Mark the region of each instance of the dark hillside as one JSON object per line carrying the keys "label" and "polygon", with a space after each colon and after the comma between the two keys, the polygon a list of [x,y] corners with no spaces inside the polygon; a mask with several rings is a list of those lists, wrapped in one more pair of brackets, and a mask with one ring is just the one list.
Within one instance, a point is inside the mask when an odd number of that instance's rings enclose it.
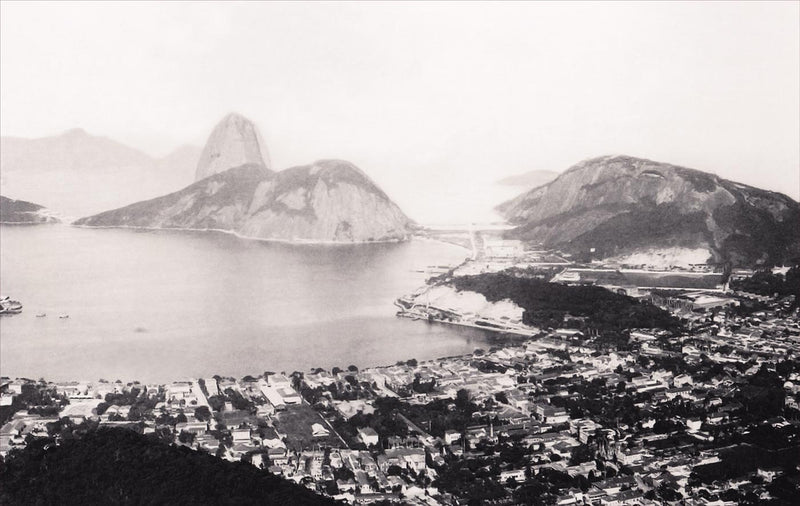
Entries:
{"label": "dark hillside", "polygon": [[337,503],[305,488],[272,475],[243,462],[230,462],[183,447],[170,446],[155,439],[122,429],[100,429],[89,432],[79,439],[65,439],[58,447],[45,439],[36,440],[24,450],[10,454],[5,462],[0,462],[0,505],[53,505],[57,504],[106,505],[169,505],[185,504],[200,505],[320,505]]}
{"label": "dark hillside", "polygon": [[603,288],[594,286],[569,286],[537,279],[521,278],[501,273],[488,273],[479,275],[456,277],[450,283],[458,290],[466,290],[480,293],[490,301],[509,299],[524,309],[523,320],[526,324],[542,327],[557,327],[563,324],[566,315],[586,317],[587,326],[602,331],[620,331],[632,328],[659,328],[675,330],[680,327],[679,321],[663,310],[648,303],[640,302],[630,297],[613,293]]}

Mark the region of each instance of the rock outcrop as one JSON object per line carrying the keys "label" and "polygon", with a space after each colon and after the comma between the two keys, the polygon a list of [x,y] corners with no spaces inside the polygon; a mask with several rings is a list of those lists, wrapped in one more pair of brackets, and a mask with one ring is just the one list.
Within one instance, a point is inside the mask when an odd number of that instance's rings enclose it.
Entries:
{"label": "rock outcrop", "polygon": [[231,113],[221,120],[212,131],[206,143],[197,165],[195,181],[199,181],[215,174],[223,172],[229,169],[245,165],[261,166],[267,172],[270,168],[270,162],[267,149],[256,127],[251,121],[236,113]]}
{"label": "rock outcrop", "polygon": [[216,230],[229,231],[242,236],[261,239],[324,243],[328,242],[349,243],[406,240],[414,225],[393,202],[360,170],[350,163],[337,160],[321,160],[310,165],[295,167],[278,172],[266,171],[260,164],[249,164],[212,175],[172,194],[78,220],[76,225],[95,226]]}
{"label": "rock outcrop", "polygon": [[726,180],[705,172],[627,156],[606,156],[579,162],[550,183],[525,193],[499,206],[498,210],[516,227],[507,235],[586,257],[603,258],[643,253],[650,256],[676,249],[692,252],[696,259],[698,249],[705,249],[709,262],[729,262],[734,265],[777,264],[790,261],[800,255],[800,205],[789,197]]}

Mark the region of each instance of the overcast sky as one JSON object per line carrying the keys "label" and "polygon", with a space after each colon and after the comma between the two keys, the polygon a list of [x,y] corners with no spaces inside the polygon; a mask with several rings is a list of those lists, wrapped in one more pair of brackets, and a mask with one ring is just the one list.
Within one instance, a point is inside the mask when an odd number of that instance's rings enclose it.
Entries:
{"label": "overcast sky", "polygon": [[258,124],[278,169],[326,158],[343,158],[360,166],[418,220],[448,220],[467,196],[481,193],[489,180],[535,169],[563,170],[584,158],[619,152],[684,165],[800,198],[800,2],[699,3],[399,3],[77,3],[34,4],[3,2],[0,15],[0,130],[3,135],[42,137],[78,126],[160,156],[182,144],[202,145],[216,122],[231,110],[240,112]]}

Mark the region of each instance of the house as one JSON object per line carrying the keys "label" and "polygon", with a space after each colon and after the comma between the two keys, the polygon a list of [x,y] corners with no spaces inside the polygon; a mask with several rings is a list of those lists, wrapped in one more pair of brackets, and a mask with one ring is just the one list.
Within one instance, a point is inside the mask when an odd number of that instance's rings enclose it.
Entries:
{"label": "house", "polygon": [[461,439],[461,435],[459,431],[449,429],[444,432],[443,442],[447,445],[451,445],[455,443]]}
{"label": "house", "polygon": [[229,450],[230,455],[237,460],[241,459],[246,453],[257,451],[259,447],[249,443],[249,441],[246,443],[234,443],[232,447]]}
{"label": "house", "polygon": [[686,386],[693,386],[694,382],[693,378],[687,374],[681,374],[674,377],[673,382],[674,387],[678,388]]}
{"label": "house", "polygon": [[198,449],[204,450],[210,453],[216,453],[220,446],[220,444],[218,440],[212,436],[208,435],[200,435],[195,438],[195,443]]}
{"label": "house", "polygon": [[345,481],[341,480],[337,480],[336,482],[338,490],[342,493],[351,492],[355,492],[357,486],[355,481],[351,479]]}
{"label": "house", "polygon": [[548,405],[537,405],[536,411],[542,421],[548,424],[558,425],[559,424],[567,423],[570,419],[567,411],[563,408],[559,408]]}
{"label": "house", "polygon": [[267,454],[272,464],[277,466],[284,465],[288,464],[289,458],[285,448],[271,448],[267,450]]}
{"label": "house", "polygon": [[276,387],[268,385],[266,383],[262,383],[259,385],[262,393],[267,400],[273,407],[275,411],[280,411],[286,409],[286,404],[283,398]]}
{"label": "house", "polygon": [[506,394],[510,405],[516,409],[524,412],[528,412],[530,405],[530,400],[525,394],[518,390],[512,390]]}
{"label": "house", "polygon": [[375,412],[374,407],[362,400],[354,400],[350,401],[336,401],[334,405],[336,409],[344,418],[348,420],[360,412],[364,414],[371,414]]}
{"label": "house", "polygon": [[250,442],[250,431],[249,427],[247,428],[237,428],[232,430],[231,433],[233,440],[233,444],[241,443]]}
{"label": "house", "polygon": [[628,489],[636,485],[634,478],[625,476],[619,476],[595,483],[594,486],[601,490],[608,495],[613,495],[618,493],[624,489]]}
{"label": "house", "polygon": [[526,478],[524,469],[513,469],[511,470],[501,471],[500,476],[500,482],[503,483],[509,482],[508,481],[513,478],[517,482],[524,482]]}
{"label": "house", "polygon": [[383,472],[387,472],[389,467],[395,465],[399,467],[413,470],[418,472],[426,469],[426,456],[424,448],[396,448],[387,450],[384,455],[380,456],[379,463],[380,467]]}
{"label": "house", "polygon": [[177,423],[175,429],[177,433],[183,432],[187,432],[197,434],[204,434],[208,429],[207,422],[193,421],[191,422]]}
{"label": "house", "polygon": [[257,453],[252,455],[251,460],[252,465],[259,469],[261,469],[265,468],[265,463],[264,454],[260,453]]}
{"label": "house", "polygon": [[277,391],[282,398],[284,403],[288,405],[296,405],[301,403],[301,398],[299,394],[295,390],[289,386],[284,387],[278,387]]}
{"label": "house", "polygon": [[378,445],[379,441],[379,437],[376,431],[369,427],[358,430],[359,438],[366,446]]}
{"label": "house", "polygon": [[312,431],[312,437],[326,437],[329,435],[329,431],[321,424],[317,423],[313,423],[311,427]]}
{"label": "house", "polygon": [[369,493],[374,491],[366,473],[362,470],[359,469],[354,472],[355,478],[357,485],[357,489],[360,494],[364,494]]}
{"label": "house", "polygon": [[770,468],[759,467],[757,471],[757,475],[763,478],[767,482],[772,482],[776,477],[781,475],[784,472],[782,468],[778,467],[768,467]]}

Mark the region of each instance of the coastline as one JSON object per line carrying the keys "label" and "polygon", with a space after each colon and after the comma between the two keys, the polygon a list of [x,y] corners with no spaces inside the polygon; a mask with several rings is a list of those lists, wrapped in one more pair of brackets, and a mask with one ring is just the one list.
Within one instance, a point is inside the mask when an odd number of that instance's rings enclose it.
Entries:
{"label": "coastline", "polygon": [[532,338],[541,332],[539,331],[528,331],[512,329],[504,329],[479,325],[466,322],[457,322],[438,319],[426,319],[409,313],[405,311],[399,311],[396,316],[415,320],[420,320],[424,322],[434,323],[472,328],[485,331],[491,332],[495,334],[512,334],[524,338]]}
{"label": "coastline", "polygon": [[5,221],[0,221],[0,225],[12,225],[10,226],[19,225],[25,226],[34,225],[63,225],[65,224],[59,221],[54,222],[50,221],[25,221],[23,222],[19,221],[15,222]]}
{"label": "coastline", "polygon": [[412,232],[406,239],[390,239],[371,241],[324,241],[320,240],[265,238],[245,235],[232,230],[209,228],[152,227],[120,225],[113,226],[89,225],[82,225],[71,223],[40,223],[44,224],[57,224],[84,229],[112,229],[158,231],[216,232],[231,235],[240,239],[291,245],[326,246],[344,246],[378,244],[394,244],[406,242],[413,240],[437,242],[460,248],[471,254],[471,249],[463,245],[449,241]]}
{"label": "coastline", "polygon": [[202,229],[198,228],[162,227],[150,227],[119,225],[115,226],[81,225],[70,223],[66,226],[85,229],[122,229],[135,230],[158,231],[177,231],[200,232],[213,232],[222,233],[234,236],[241,239],[273,243],[277,243],[293,245],[310,245],[339,246],[361,245],[374,244],[389,244],[406,242],[415,237],[412,233],[408,239],[391,239],[375,241],[323,241],[319,240],[264,238],[244,235],[232,230],[209,228]]}

